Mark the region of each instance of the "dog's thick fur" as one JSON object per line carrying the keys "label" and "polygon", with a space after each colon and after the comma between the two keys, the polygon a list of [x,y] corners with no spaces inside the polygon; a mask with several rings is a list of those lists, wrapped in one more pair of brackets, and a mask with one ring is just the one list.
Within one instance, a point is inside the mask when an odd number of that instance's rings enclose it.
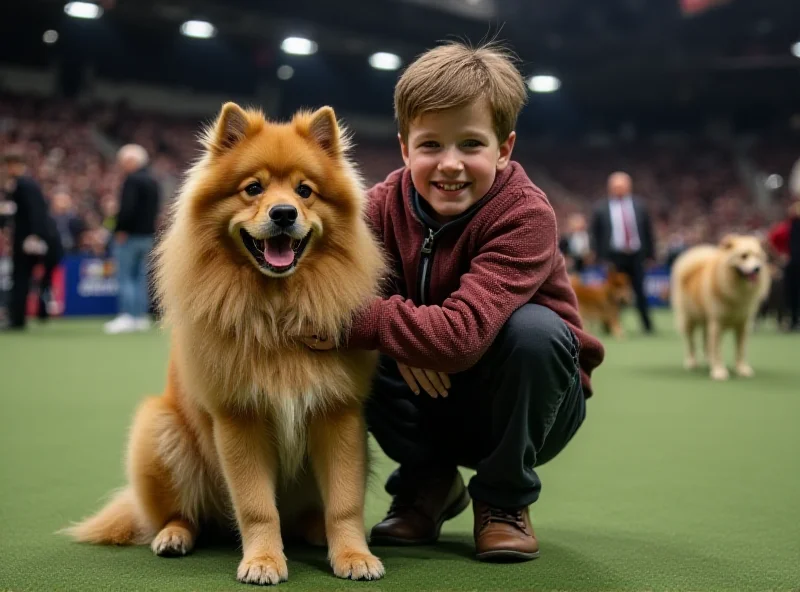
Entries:
{"label": "dog's thick fur", "polygon": [[[157,555],[184,555],[192,550],[201,525],[235,517],[244,550],[237,576],[242,583],[275,584],[288,578],[281,533],[297,533],[310,541],[327,545],[334,573],[342,578],[377,579],[385,573],[381,562],[371,554],[366,543],[363,516],[366,481],[366,430],[361,409],[378,359],[375,352],[356,350],[311,351],[293,336],[324,334],[336,339],[348,328],[354,313],[377,294],[384,269],[382,254],[364,219],[364,192],[359,178],[347,158],[347,140],[329,107],[297,114],[290,123],[271,123],[260,113],[228,103],[204,138],[204,155],[190,171],[174,207],[172,223],[155,255],[160,302],[172,332],[172,349],[164,395],[143,401],[133,422],[127,456],[128,485],[96,515],[66,530],[77,540],[101,544],[149,544]],[[298,217],[289,229],[299,237],[312,235],[296,266],[285,272],[266,269],[245,247],[242,229],[257,239],[278,236],[269,213],[275,205],[295,206]],[[256,180],[263,191],[253,197],[244,189]],[[300,183],[314,190],[310,196],[301,195]]]}
{"label": "dog's thick fur", "polygon": [[769,292],[770,278],[765,253],[759,240],[753,236],[727,235],[718,246],[702,245],[691,248],[677,258],[672,269],[671,288],[671,299],[678,330],[684,336],[686,353],[684,365],[690,370],[697,366],[693,334],[698,327],[702,330],[711,377],[717,380],[726,380],[729,374],[721,356],[720,346],[723,332],[729,329],[734,331],[736,339],[735,369],[738,375],[748,377],[753,375],[753,370],[746,360],[746,343],[759,305]]}
{"label": "dog's thick fur", "polygon": [[578,302],[580,314],[584,324],[601,324],[609,329],[614,337],[618,339],[624,337],[624,332],[619,319],[621,307],[631,303],[633,299],[632,289],[628,276],[611,268],[604,281],[598,284],[590,285],[583,283],[579,275],[571,275],[570,280]]}

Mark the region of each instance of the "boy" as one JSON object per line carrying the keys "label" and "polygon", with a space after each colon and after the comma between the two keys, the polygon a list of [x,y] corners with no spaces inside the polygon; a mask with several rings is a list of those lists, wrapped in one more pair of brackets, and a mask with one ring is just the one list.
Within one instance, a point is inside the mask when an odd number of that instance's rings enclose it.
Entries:
{"label": "boy", "polygon": [[[510,160],[515,140],[514,124],[526,98],[524,82],[508,56],[491,45],[473,49],[454,42],[424,53],[402,74],[395,91],[395,109],[404,166],[369,191],[368,218],[394,265],[395,283],[392,297],[377,300],[354,321],[347,347],[379,349],[383,357],[366,412],[369,429],[388,456],[400,464],[385,487],[394,498],[387,517],[371,530],[372,544],[430,544],[437,540],[443,522],[460,514],[473,499],[477,556],[480,560],[536,558],[539,550],[527,509],[538,498],[541,484],[533,467],[548,461],[564,448],[585,418],[584,397],[591,395],[589,374],[604,358],[601,344],[582,330],[576,303],[559,249],[555,215],[544,194],[529,180],[520,165]],[[478,471],[466,488],[456,467],[472,467]],[[312,349],[329,349],[332,340],[304,339]]]}

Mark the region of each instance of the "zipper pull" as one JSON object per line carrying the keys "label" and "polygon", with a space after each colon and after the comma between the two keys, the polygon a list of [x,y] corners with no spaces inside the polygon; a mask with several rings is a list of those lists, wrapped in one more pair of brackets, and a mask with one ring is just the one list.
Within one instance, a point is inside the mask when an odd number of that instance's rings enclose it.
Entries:
{"label": "zipper pull", "polygon": [[421,250],[421,252],[425,254],[429,254],[432,252],[432,248],[434,239],[434,233],[432,229],[428,228],[428,234],[423,243]]}

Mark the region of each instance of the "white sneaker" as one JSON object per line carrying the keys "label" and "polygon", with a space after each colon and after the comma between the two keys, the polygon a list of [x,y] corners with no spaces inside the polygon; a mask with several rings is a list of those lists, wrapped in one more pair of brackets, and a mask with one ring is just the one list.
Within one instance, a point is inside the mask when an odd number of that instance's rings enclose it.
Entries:
{"label": "white sneaker", "polygon": [[105,333],[110,334],[115,334],[131,332],[135,331],[137,327],[135,319],[130,314],[121,314],[111,321],[105,323],[104,328]]}
{"label": "white sneaker", "polygon": [[151,327],[152,324],[150,319],[146,316],[142,317],[135,318],[135,324],[136,330],[141,331],[148,331]]}

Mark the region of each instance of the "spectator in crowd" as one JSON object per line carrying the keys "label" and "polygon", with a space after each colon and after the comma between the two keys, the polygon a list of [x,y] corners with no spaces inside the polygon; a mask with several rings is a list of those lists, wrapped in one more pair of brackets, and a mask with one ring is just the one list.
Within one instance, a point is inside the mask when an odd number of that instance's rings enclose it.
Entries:
{"label": "spectator in crowd", "polygon": [[118,165],[126,175],[121,192],[120,205],[114,230],[112,250],[116,261],[119,284],[119,316],[105,325],[105,331],[110,334],[150,329],[148,283],[147,279],[149,258],[153,245],[160,200],[159,186],[148,169],[148,153],[143,147],[135,144],[127,144],[118,151]]}
{"label": "spectator in crowd", "polygon": [[585,216],[579,213],[574,213],[568,219],[567,224],[568,230],[566,234],[561,237],[559,246],[566,259],[569,272],[581,273],[587,264],[589,264],[592,257],[590,236],[587,230],[587,222]]}
{"label": "spectator in crowd", "polygon": [[77,251],[79,247],[81,235],[85,227],[83,222],[77,214],[71,196],[63,189],[56,192],[53,196],[51,202],[51,213],[55,223],[60,240],[65,252],[69,253]]}
{"label": "spectator in crowd", "polygon": [[790,207],[788,242],[788,262],[785,269],[784,277],[787,303],[790,316],[790,330],[795,331],[800,330],[800,200],[794,202]]}
{"label": "spectator in crowd", "polygon": [[632,183],[630,175],[623,172],[615,172],[608,179],[608,194],[595,211],[592,226],[592,237],[596,254],[599,261],[612,265],[629,277],[633,288],[644,331],[649,334],[653,331],[644,288],[644,279],[645,267],[653,261],[654,255],[653,232],[649,214],[643,202],[632,196]]}

